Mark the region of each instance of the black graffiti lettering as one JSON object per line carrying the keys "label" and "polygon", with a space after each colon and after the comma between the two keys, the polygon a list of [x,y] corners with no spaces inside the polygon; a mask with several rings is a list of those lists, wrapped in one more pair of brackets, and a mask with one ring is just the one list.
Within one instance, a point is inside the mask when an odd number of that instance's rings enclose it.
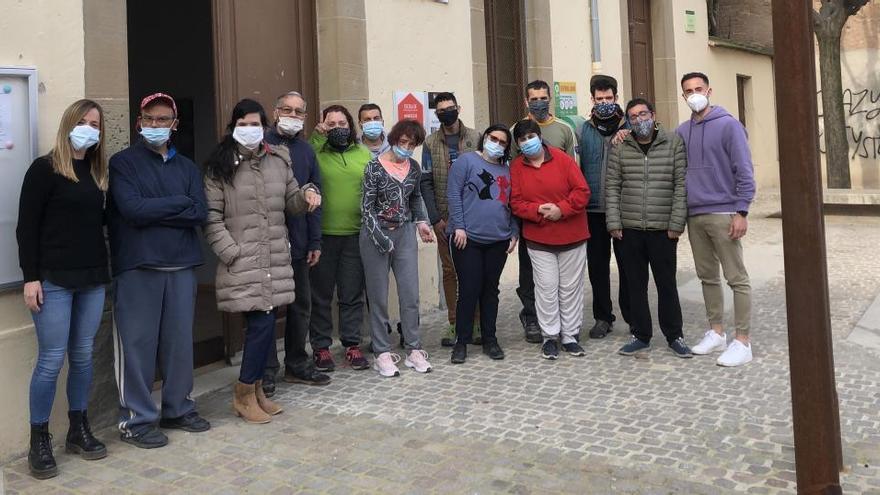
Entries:
{"label": "black graffiti lettering", "polygon": [[[851,150],[850,159],[860,158],[873,159],[880,159],[880,135],[872,135],[874,131],[868,128],[874,128],[878,126],[868,123],[880,117],[880,90],[866,88],[856,91],[850,88],[843,89],[842,97],[846,120],[847,140]],[[819,133],[819,150],[822,155],[826,153],[823,128]],[[822,90],[818,90],[816,96],[821,97]],[[823,118],[820,113],[819,118]]]}

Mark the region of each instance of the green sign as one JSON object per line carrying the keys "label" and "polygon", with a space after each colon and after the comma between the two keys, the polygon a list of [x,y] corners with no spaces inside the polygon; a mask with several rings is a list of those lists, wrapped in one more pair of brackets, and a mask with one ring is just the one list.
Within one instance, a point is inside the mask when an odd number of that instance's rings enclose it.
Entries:
{"label": "green sign", "polygon": [[578,112],[577,103],[576,82],[554,82],[555,109],[554,114],[556,118],[572,123],[571,117],[577,116]]}

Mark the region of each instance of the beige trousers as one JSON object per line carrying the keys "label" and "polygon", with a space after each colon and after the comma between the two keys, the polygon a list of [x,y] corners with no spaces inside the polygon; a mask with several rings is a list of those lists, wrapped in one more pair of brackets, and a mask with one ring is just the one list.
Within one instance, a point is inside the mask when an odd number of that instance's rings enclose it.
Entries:
{"label": "beige trousers", "polygon": [[709,324],[722,324],[724,311],[723,291],[721,285],[721,272],[733,292],[734,318],[737,335],[748,336],[750,329],[751,305],[751,289],[749,277],[743,261],[743,252],[741,242],[729,239],[729,231],[732,215],[724,214],[706,214],[688,217],[688,235],[693,254],[697,274],[701,281],[704,300]]}

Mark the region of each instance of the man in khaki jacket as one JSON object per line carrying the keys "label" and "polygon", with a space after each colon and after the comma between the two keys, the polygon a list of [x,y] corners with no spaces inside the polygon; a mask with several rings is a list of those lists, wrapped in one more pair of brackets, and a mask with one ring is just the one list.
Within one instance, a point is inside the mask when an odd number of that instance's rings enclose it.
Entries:
{"label": "man in khaki jacket", "polygon": [[685,174],[686,168],[686,154],[682,139],[676,134],[661,129],[656,125],[654,109],[649,101],[639,98],[629,101],[625,113],[633,132],[618,146],[611,150],[606,178],[606,218],[608,230],[612,237],[620,241],[621,257],[628,286],[632,331],[632,340],[618,351],[622,355],[631,356],[649,351],[652,334],[652,321],[647,297],[648,267],[652,271],[657,288],[659,324],[671,351],[678,357],[689,358],[693,355],[682,337],[682,317],[676,282],[676,255],[678,239],[685,228],[686,214]]}

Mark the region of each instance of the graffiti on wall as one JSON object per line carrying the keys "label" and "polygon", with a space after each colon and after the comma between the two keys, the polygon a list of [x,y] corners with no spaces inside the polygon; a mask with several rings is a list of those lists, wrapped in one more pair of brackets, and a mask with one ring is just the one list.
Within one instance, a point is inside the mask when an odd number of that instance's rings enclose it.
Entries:
{"label": "graffiti on wall", "polygon": [[[846,121],[846,133],[850,148],[850,160],[859,158],[875,160],[880,159],[880,89],[870,89],[866,88],[858,89],[845,88],[843,92],[843,102]],[[820,129],[820,152],[825,154],[825,145],[822,137],[823,133]],[[817,94],[821,99],[821,89]]]}

